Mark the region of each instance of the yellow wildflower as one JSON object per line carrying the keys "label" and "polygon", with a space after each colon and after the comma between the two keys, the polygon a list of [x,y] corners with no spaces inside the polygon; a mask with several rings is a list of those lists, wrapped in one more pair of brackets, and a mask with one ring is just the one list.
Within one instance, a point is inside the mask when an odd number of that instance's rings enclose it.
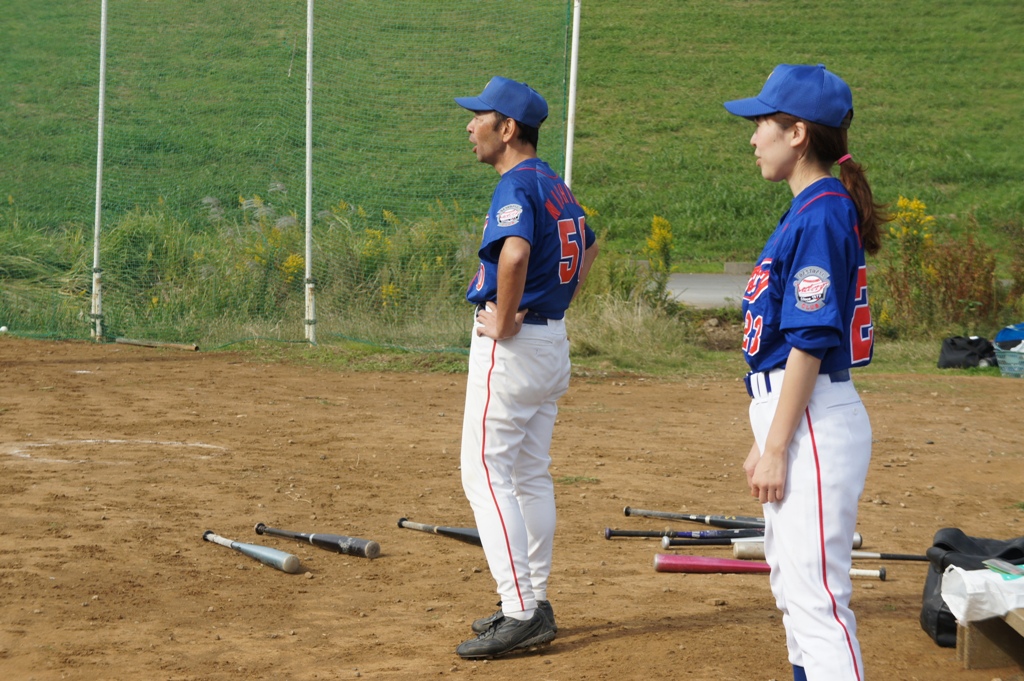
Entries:
{"label": "yellow wildflower", "polygon": [[646,242],[647,252],[652,269],[662,272],[669,272],[671,268],[671,254],[673,239],[671,225],[668,220],[655,214],[652,221],[651,233]]}
{"label": "yellow wildflower", "polygon": [[267,240],[271,248],[275,250],[280,247],[283,239],[282,230],[275,226],[270,229],[267,236]]}
{"label": "yellow wildflower", "polygon": [[373,259],[385,256],[391,251],[391,241],[384,234],[382,230],[368,229],[365,230],[366,239],[363,245],[362,252],[363,257]]}
{"label": "yellow wildflower", "polygon": [[282,263],[279,268],[283,275],[286,283],[291,283],[299,273],[304,271],[305,262],[303,256],[296,253],[293,253],[288,255]]}
{"label": "yellow wildflower", "polygon": [[382,286],[381,291],[382,306],[386,307],[396,305],[399,293],[399,288],[394,284],[390,283]]}

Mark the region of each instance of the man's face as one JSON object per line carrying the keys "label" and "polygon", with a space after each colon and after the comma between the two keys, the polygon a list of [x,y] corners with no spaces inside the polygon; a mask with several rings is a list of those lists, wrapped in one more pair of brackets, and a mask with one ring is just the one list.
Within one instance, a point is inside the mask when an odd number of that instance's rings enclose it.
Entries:
{"label": "man's face", "polygon": [[496,163],[505,144],[503,140],[503,126],[497,126],[497,119],[494,111],[476,112],[467,126],[470,142],[474,145],[473,149],[478,161],[492,165]]}

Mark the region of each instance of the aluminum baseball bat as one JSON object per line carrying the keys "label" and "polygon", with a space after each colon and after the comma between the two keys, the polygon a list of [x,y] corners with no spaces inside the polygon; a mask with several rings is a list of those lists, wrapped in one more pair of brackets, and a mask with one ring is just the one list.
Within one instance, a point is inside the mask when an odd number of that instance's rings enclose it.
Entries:
{"label": "aluminum baseball bat", "polygon": [[[852,558],[857,559],[871,559],[905,561],[913,561],[928,562],[929,559],[924,555],[879,553],[854,550],[852,553]],[[747,543],[741,544],[737,542],[733,546],[733,553],[735,558],[742,559],[750,559],[763,560],[765,557],[763,543]]]}
{"label": "aluminum baseball bat", "polygon": [[[735,557],[740,558],[764,558],[763,551],[764,537],[763,533],[758,535],[731,537],[724,541],[707,539],[677,539],[669,537],[662,537],[662,548],[680,548],[688,546],[704,545],[725,545],[732,544]],[[862,546],[862,536],[855,532],[853,539],[852,548],[856,549]],[[873,556],[862,556],[865,557],[878,557],[878,553]],[[757,551],[761,552],[760,556],[755,555]]]}
{"label": "aluminum baseball bat", "polygon": [[736,516],[689,514],[650,510],[635,509],[628,506],[624,508],[624,516],[637,516],[696,522],[721,528],[738,529],[751,529],[764,528],[764,518],[748,516]]}
{"label": "aluminum baseball bat", "polygon": [[400,518],[397,525],[401,528],[411,529],[449,537],[460,541],[478,546],[483,546],[477,528],[440,526],[424,524],[410,521],[406,518]]}
{"label": "aluminum baseball bat", "polygon": [[301,570],[300,561],[296,556],[276,549],[254,544],[238,542],[227,539],[208,530],[203,533],[203,539],[238,551],[267,565],[287,573],[294,574]]}
{"label": "aluminum baseball bat", "polygon": [[373,559],[380,555],[380,547],[378,542],[344,535],[317,533],[303,533],[268,527],[263,523],[257,523],[254,529],[257,535],[265,534],[302,540],[322,549],[342,554],[358,556]]}
{"label": "aluminum baseball bat", "polygon": [[[654,570],[660,572],[697,573],[703,574],[712,573],[730,574],[735,573],[739,574],[752,573],[763,574],[771,572],[768,563],[724,558],[713,558],[702,556],[694,556],[670,554],[654,554]],[[886,577],[885,567],[876,570],[870,569],[851,569],[849,573],[852,577],[860,577],[873,578],[885,581]]]}
{"label": "aluminum baseball bat", "polygon": [[659,537],[682,538],[714,538],[729,537],[734,538],[763,536],[764,529],[725,529],[690,531],[662,530],[626,530],[606,528],[604,532],[606,540],[615,537]]}

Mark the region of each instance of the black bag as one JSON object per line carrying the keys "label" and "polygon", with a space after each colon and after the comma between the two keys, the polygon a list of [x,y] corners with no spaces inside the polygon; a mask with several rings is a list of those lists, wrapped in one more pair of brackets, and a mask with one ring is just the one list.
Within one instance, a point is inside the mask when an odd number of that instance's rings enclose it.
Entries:
{"label": "black bag", "polygon": [[938,360],[938,368],[959,368],[997,365],[994,346],[988,339],[975,336],[969,337],[955,336],[943,339]]}
{"label": "black bag", "polygon": [[925,583],[920,621],[922,628],[940,647],[956,647],[957,623],[941,595],[941,584],[944,571],[951,564],[966,570],[986,569],[982,561],[989,558],[1000,558],[1014,564],[1024,565],[1024,537],[1008,540],[1001,540],[971,537],[956,528],[942,528],[934,535],[933,546],[926,551],[930,564]]}

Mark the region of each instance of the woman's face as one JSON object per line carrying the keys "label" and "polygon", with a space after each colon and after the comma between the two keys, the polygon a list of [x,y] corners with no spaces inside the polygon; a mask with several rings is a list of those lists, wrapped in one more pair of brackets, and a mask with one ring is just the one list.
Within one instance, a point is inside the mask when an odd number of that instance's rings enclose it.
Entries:
{"label": "woman's face", "polygon": [[755,149],[755,156],[762,175],[767,181],[776,182],[787,179],[791,176],[799,158],[799,154],[794,142],[795,125],[787,129],[781,128],[773,118],[762,117],[755,120],[757,126],[751,138],[750,143]]}

